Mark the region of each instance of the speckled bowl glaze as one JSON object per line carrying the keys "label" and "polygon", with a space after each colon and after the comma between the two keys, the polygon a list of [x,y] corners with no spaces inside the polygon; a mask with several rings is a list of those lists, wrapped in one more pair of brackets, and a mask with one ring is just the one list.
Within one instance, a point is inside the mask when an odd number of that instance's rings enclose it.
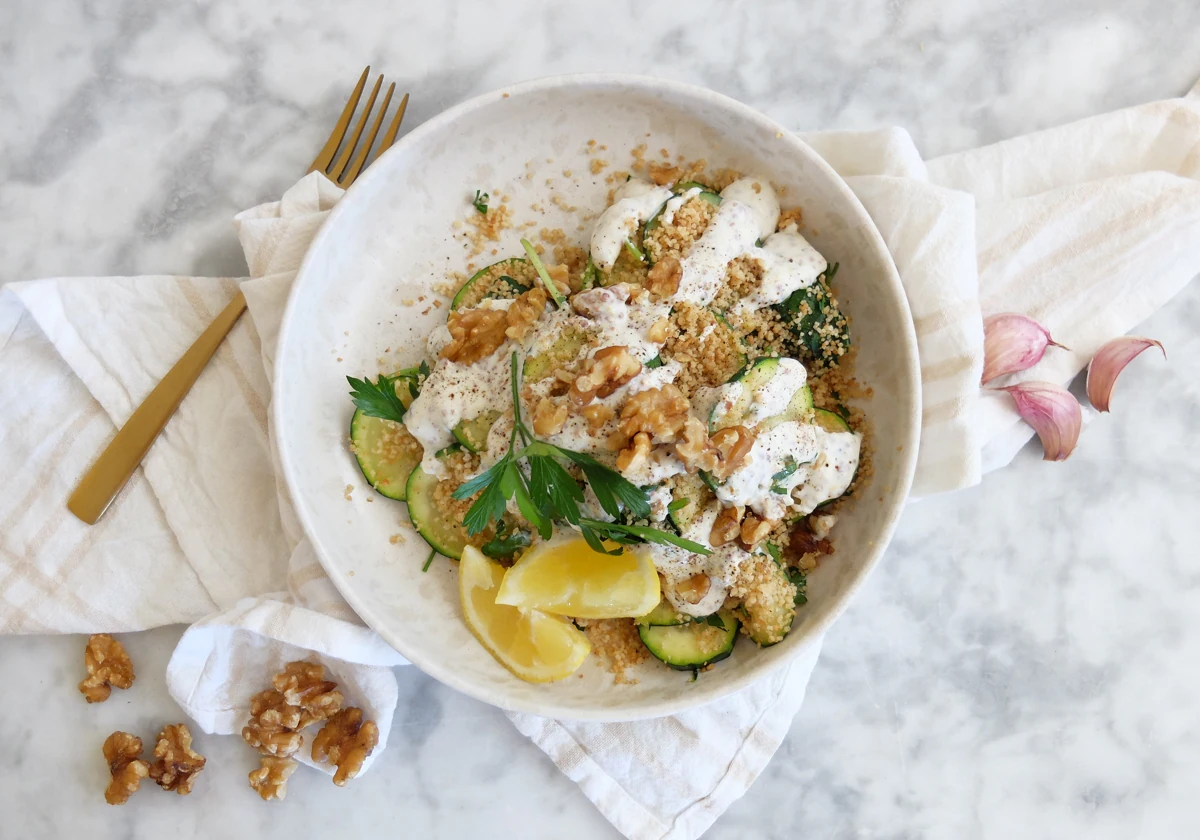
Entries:
{"label": "speckled bowl glaze", "polygon": [[[292,289],[278,344],[273,411],[282,468],[300,519],[333,582],[364,621],[417,667],[453,688],[503,708],[562,718],[624,720],[675,713],[735,692],[795,658],[827,630],[884,553],[911,482],[919,432],[920,382],[914,331],[899,276],[873,222],[841,178],[805,144],[760,113],[709,90],[638,76],[586,75],[536,80],[474,98],[416,128],[371,166],[335,208],[315,238]],[[875,394],[865,406],[875,429],[875,478],[835,530],[836,553],[809,578],[808,599],[785,642],[760,650],[743,638],[731,657],[697,680],[651,660],[628,673],[637,683],[617,685],[593,656],[577,675],[550,685],[527,684],[510,675],[474,639],[460,617],[456,563],[440,557],[422,574],[429,549],[408,523],[405,506],[371,494],[346,446],[351,406],[344,377],[413,365],[428,333],[447,313],[430,305],[450,271],[466,271],[467,250],[451,225],[466,218],[476,188],[509,197],[517,223],[528,220],[584,238],[578,217],[549,202],[551,189],[582,211],[598,212],[606,202],[605,171],[628,168],[631,150],[642,143],[656,159],[660,148],[766,177],[786,190],[783,206],[802,206],[809,238],[827,259],[841,263],[836,285],[859,349],[858,373]],[[509,230],[477,264],[521,253],[518,230]],[[609,161],[610,168],[595,176],[588,167],[593,157]],[[590,138],[608,150],[588,156]],[[343,497],[346,485],[357,487],[350,500]]]}

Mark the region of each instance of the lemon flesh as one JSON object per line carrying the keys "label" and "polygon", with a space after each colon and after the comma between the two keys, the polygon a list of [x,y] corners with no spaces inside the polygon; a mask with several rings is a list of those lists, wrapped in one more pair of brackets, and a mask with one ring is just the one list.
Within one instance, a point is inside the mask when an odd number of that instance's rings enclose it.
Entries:
{"label": "lemon flesh", "polygon": [[649,551],[625,549],[620,555],[612,556],[593,550],[582,537],[573,537],[542,544],[526,552],[505,574],[495,603],[579,618],[613,618],[642,616],[658,605],[660,598],[659,579]]}
{"label": "lemon flesh", "polygon": [[464,549],[459,568],[459,590],[461,604],[467,626],[489,652],[514,675],[527,682],[544,683],[565,678],[576,671],[590,652],[590,645],[585,635],[572,624],[552,615],[497,603],[496,596],[505,575],[504,567],[483,555],[478,549],[468,545]]}

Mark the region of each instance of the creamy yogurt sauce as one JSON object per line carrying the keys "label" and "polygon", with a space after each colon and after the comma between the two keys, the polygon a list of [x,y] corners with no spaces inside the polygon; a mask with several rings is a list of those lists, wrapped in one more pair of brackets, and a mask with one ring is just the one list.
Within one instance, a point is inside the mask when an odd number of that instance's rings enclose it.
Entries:
{"label": "creamy yogurt sauce", "polygon": [[808,514],[824,501],[841,496],[848,488],[854,477],[859,461],[862,435],[851,432],[829,432],[817,427],[820,452],[815,461],[804,470],[804,480],[791,493],[799,514]]}
{"label": "creamy yogurt sauce", "polygon": [[[815,460],[819,453],[818,430],[814,425],[788,420],[758,434],[744,465],[715,490],[718,498],[730,505],[743,505],[751,508],[762,517],[774,520],[781,519],[793,503],[791,491],[807,477],[804,465]],[[778,479],[773,477],[789,469],[791,473]]]}
{"label": "creamy yogurt sauce", "polygon": [[510,369],[511,341],[489,356],[471,365],[464,365],[440,359],[423,384],[419,395],[411,404],[405,414],[404,423],[410,433],[423,447],[422,469],[433,476],[444,477],[447,471],[434,454],[454,441],[452,430],[460,420],[473,418],[489,410],[503,411],[510,401]]}
{"label": "creamy yogurt sauce", "polygon": [[657,209],[673,196],[670,189],[656,186],[645,181],[630,179],[616,191],[614,203],[601,214],[593,230],[590,243],[590,250],[593,261],[599,268],[606,271],[611,270],[626,239],[634,234],[639,224],[649,219]]}
{"label": "creamy yogurt sauce", "polygon": [[799,233],[795,223],[790,223],[783,230],[766,237],[762,248],[754,248],[746,252],[759,261],[763,271],[759,287],[738,301],[734,312],[747,312],[782,302],[795,291],[812,285],[829,264],[814,247]]}
{"label": "creamy yogurt sauce", "polygon": [[[782,413],[786,410],[796,392],[805,385],[807,374],[803,364],[797,360],[785,357],[778,360],[776,373],[766,382],[747,397],[745,384],[742,380],[730,382],[712,389],[711,393],[701,395],[701,401],[709,403],[713,422],[718,428],[727,425],[731,415],[736,411],[739,417],[738,422],[749,427]],[[707,413],[700,417],[708,417]]]}
{"label": "creamy yogurt sauce", "polygon": [[730,262],[753,247],[758,237],[758,221],[754,210],[746,204],[733,200],[722,203],[701,237],[693,243],[686,257],[681,261],[682,276],[674,299],[701,305],[710,303],[719,290]]}
{"label": "creamy yogurt sauce", "polygon": [[[653,544],[649,547],[656,567],[663,577],[663,594],[677,611],[690,616],[710,615],[720,609],[727,595],[728,583],[732,580],[737,569],[750,555],[734,542],[714,549],[711,555],[695,554],[674,546]],[[714,522],[721,507],[714,503],[699,514],[683,530],[683,538],[706,545]],[[710,589],[699,603],[691,604],[678,595],[678,584],[699,573],[707,574],[710,580]]]}
{"label": "creamy yogurt sauce", "polygon": [[669,225],[674,220],[674,216],[683,205],[689,200],[703,192],[699,187],[692,187],[680,194],[668,200],[663,209],[660,219],[661,225]]}
{"label": "creamy yogurt sauce", "polygon": [[592,341],[589,355],[602,348],[614,346],[625,346],[630,354],[644,364],[659,355],[660,345],[649,340],[647,335],[651,326],[670,315],[670,303],[652,303],[647,295],[635,303],[627,303],[632,290],[623,283],[610,287],[600,287],[578,293],[572,300],[577,312],[586,316],[597,335]]}
{"label": "creamy yogurt sauce", "polygon": [[756,224],[754,239],[765,239],[775,231],[780,215],[780,206],[774,189],[766,179],[757,177],[743,177],[730,184],[721,193],[723,207],[725,201],[734,201],[745,205],[752,211]]}

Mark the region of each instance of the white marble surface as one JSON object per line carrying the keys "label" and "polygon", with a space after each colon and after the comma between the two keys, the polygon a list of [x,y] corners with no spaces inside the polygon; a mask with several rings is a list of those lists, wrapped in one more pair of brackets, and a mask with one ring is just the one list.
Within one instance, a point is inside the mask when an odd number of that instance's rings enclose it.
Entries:
{"label": "white marble surface", "polygon": [[[245,270],[228,221],[236,210],[276,196],[309,162],[364,61],[412,89],[408,128],[467,95],[533,76],[580,70],[634,70],[700,83],[742,99],[795,128],[906,126],[927,155],[961,149],[1122,106],[1180,94],[1200,76],[1200,7],[1191,0],[1109,0],[1048,4],[1025,0],[860,0],[853,2],[629,4],[338,2],[8,0],[0,12],[0,282],[57,274],[153,273],[239,274]],[[1118,388],[1115,414],[1089,426],[1072,461],[1049,466],[1031,450],[974,490],[921,503],[908,511],[884,565],[828,638],[803,710],[769,770],[708,834],[713,837],[1176,838],[1200,836],[1200,675],[1199,453],[1191,438],[1200,417],[1200,285],[1195,284],[1142,330],[1166,342],[1171,363],[1139,359]],[[73,686],[81,676],[81,638],[0,638],[0,837],[127,836],[136,838],[253,836],[616,837],[573,784],[494,710],[458,695],[409,668],[398,674],[401,696],[391,747],[369,775],[340,791],[315,774],[299,772],[284,806],[264,807],[244,786],[252,756],[232,738],[198,738],[211,767],[188,800],[147,793],[120,810],[102,803],[106,770],[95,746],[115,726],[147,732],[179,716],[160,679],[179,628],[165,628],[128,639],[141,676],[135,689],[86,710]]]}

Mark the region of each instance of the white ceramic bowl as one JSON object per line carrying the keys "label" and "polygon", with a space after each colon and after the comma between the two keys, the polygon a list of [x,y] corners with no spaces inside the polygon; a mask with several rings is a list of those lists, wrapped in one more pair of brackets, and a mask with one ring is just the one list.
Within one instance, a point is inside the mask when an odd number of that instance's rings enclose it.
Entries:
{"label": "white ceramic bowl", "polygon": [[[362,619],[414,664],[443,683],[496,706],[554,717],[618,720],[671,714],[732,693],[796,657],[829,627],[880,558],[892,534],[914,470],[919,428],[920,384],[915,337],[901,282],[879,233],[849,187],[809,147],[757,111],[708,90],[650,78],[615,75],[582,75],[533,81],[474,98],[419,126],[372,165],[342,199],[315,238],[292,289],[277,348],[273,407],[280,459],[300,519],[331,579]],[[456,563],[440,557],[422,574],[429,549],[408,524],[405,507],[371,493],[346,446],[351,406],[345,377],[413,365],[431,328],[445,318],[446,308],[431,308],[434,287],[468,262],[462,239],[453,237],[452,222],[466,218],[475,189],[490,191],[493,205],[508,194],[518,222],[534,219],[539,227],[561,227],[583,240],[577,218],[551,205],[547,177],[568,203],[593,213],[603,208],[609,184],[590,173],[586,144],[591,138],[608,149],[593,156],[610,161],[610,169],[628,169],[632,147],[645,143],[653,159],[661,148],[768,178],[786,188],[784,206],[800,205],[814,247],[842,266],[835,282],[859,349],[859,375],[875,392],[865,407],[875,428],[875,475],[865,494],[836,527],[836,552],[808,581],[808,599],[785,642],[762,650],[742,639],[732,656],[696,681],[653,660],[632,671],[634,685],[617,685],[592,656],[577,676],[549,685],[531,685],[514,678],[475,641],[460,617]],[[497,245],[499,257],[521,254],[515,229]],[[545,217],[529,210],[535,201],[545,205]],[[347,484],[357,488],[348,502],[343,496]],[[480,265],[499,258],[484,253]]]}

